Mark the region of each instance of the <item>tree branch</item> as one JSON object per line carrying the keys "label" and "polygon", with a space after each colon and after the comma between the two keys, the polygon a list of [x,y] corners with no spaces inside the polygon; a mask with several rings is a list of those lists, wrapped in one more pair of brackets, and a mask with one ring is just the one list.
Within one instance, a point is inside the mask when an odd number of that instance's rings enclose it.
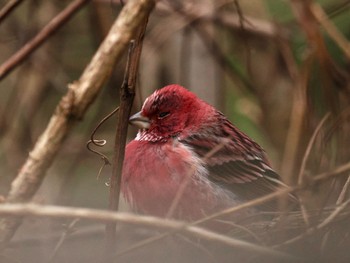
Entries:
{"label": "tree branch", "polygon": [[[90,105],[94,100],[105,82],[112,72],[115,62],[119,59],[138,28],[151,11],[154,5],[154,0],[130,0],[122,10],[107,36],[82,74],[79,80],[70,85],[67,93],[61,100],[58,105],[45,130],[30,153],[28,158],[15,179],[12,183],[10,192],[7,197],[7,202],[13,203],[30,201],[43,181],[45,173],[53,161],[56,154],[61,147],[66,136],[77,120],[81,119]],[[19,219],[13,220],[4,219],[0,221],[0,242],[6,242],[11,239],[21,222]]]}
{"label": "tree branch", "polygon": [[[115,156],[112,169],[112,174],[110,184],[109,209],[114,211],[118,210],[121,182],[122,170],[124,158],[128,124],[128,122],[135,94],[135,90],[142,47],[143,40],[148,21],[148,17],[146,17],[139,29],[138,36],[130,45],[127,67],[120,93],[120,97],[121,99],[115,138]],[[106,236],[112,248],[114,247],[116,232],[116,223],[111,223],[106,225]]]}
{"label": "tree branch", "polygon": [[69,5],[61,12],[48,23],[35,37],[27,43],[19,50],[0,66],[0,81],[5,77],[20,64],[43,43],[71,18],[78,10],[86,4],[90,0],[76,0]]}
{"label": "tree branch", "polygon": [[12,0],[10,1],[9,1],[1,8],[0,13],[0,23],[14,10],[17,6],[23,2],[23,0]]}
{"label": "tree branch", "polygon": [[192,226],[180,221],[166,219],[150,216],[143,216],[119,212],[113,212],[102,210],[82,208],[74,208],[55,206],[46,206],[31,204],[2,204],[0,207],[0,214],[5,215],[48,217],[57,218],[78,218],[104,222],[119,222],[134,225],[141,225],[159,229],[172,230],[176,230],[176,232],[184,232],[193,236],[216,242],[238,249],[270,256],[282,258],[290,258],[290,256],[281,252],[273,250],[269,248],[261,246],[241,240],[233,238],[210,231],[200,227]]}

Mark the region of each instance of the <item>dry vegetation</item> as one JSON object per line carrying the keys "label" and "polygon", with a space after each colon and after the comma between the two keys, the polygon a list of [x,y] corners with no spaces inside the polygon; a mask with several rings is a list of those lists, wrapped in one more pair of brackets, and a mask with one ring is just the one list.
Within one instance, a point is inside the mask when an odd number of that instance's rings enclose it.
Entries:
{"label": "dry vegetation", "polygon": [[[349,15],[350,1],[260,0],[240,1],[236,0],[166,1],[132,0],[122,2],[110,0],[34,1],[10,1],[1,2],[0,11],[0,92],[0,262],[317,262],[349,262],[350,224],[350,73],[350,24]],[[136,112],[145,97],[155,89],[171,83],[181,83],[224,112],[238,126],[265,147],[277,171],[291,187],[189,224],[146,216],[127,213],[128,209],[122,201],[118,207],[120,165],[126,136],[127,120],[132,106]],[[218,233],[206,228],[204,223],[275,198],[281,199],[281,211],[263,214],[240,222],[227,222],[233,226],[229,233]],[[108,143],[101,151],[111,160],[112,168],[106,166],[99,175],[100,159],[87,150],[85,145],[98,121],[119,105],[118,120],[112,117],[100,127],[95,137],[106,139]],[[288,212],[283,210],[283,196],[290,191],[300,199],[300,209]],[[128,139],[136,132],[130,127]],[[134,38],[133,49],[129,44]]]}

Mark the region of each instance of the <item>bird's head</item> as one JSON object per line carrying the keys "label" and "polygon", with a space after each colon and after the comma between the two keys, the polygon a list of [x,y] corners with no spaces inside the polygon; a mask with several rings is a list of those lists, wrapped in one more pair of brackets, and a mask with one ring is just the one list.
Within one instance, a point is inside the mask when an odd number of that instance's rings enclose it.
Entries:
{"label": "bird's head", "polygon": [[150,135],[154,135],[155,137],[164,138],[175,136],[184,132],[194,131],[195,129],[204,118],[209,108],[213,108],[201,100],[194,94],[190,92],[186,89],[178,85],[170,85],[156,91],[145,100],[141,111],[130,117],[130,123],[136,125]]}

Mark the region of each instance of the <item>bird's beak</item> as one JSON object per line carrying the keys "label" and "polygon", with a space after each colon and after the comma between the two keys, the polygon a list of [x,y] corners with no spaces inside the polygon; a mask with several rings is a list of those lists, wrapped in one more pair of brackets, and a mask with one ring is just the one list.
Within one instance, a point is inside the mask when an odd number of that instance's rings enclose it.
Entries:
{"label": "bird's beak", "polygon": [[141,111],[133,115],[129,118],[129,123],[138,127],[142,129],[149,129],[150,125],[150,119],[142,115]]}

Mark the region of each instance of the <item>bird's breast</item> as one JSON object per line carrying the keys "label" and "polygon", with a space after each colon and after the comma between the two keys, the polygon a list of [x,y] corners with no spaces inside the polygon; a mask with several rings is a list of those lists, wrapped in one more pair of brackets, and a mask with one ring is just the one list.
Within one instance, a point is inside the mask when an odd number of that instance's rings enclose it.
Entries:
{"label": "bird's breast", "polygon": [[[163,217],[167,214],[176,196],[180,197],[173,216],[179,219],[197,219],[216,210],[220,209],[223,205],[227,206],[230,202],[227,193],[214,185],[208,179],[207,170],[203,162],[190,148],[174,139],[174,140],[163,143],[156,143],[145,141],[133,141],[128,144],[126,149],[122,181],[122,190],[127,200],[137,208],[145,213]],[[177,192],[181,191],[181,195]]]}

